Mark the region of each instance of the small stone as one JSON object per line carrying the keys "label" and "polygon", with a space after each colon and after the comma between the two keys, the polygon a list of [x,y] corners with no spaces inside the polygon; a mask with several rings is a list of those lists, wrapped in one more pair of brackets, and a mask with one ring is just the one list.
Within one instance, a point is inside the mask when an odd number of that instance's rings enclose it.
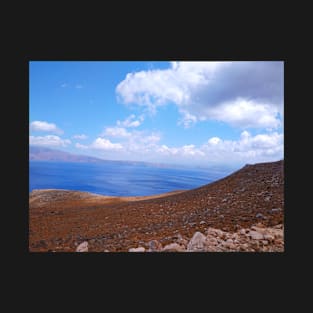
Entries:
{"label": "small stone", "polygon": [[182,246],[176,243],[172,243],[167,245],[161,250],[164,252],[180,252],[186,250]]}
{"label": "small stone", "polygon": [[281,224],[279,224],[273,227],[275,229],[283,229],[283,225]]}
{"label": "small stone", "polygon": [[206,222],[204,221],[202,221],[198,224],[203,225],[201,224],[206,224]]}
{"label": "small stone", "polygon": [[206,247],[210,246],[214,246],[218,245],[218,240],[214,237],[208,237],[207,236],[205,245]]}
{"label": "small stone", "polygon": [[272,207],[271,212],[275,213],[273,212],[279,212],[283,210],[280,208],[273,208]]}
{"label": "small stone", "polygon": [[136,248],[131,248],[127,251],[132,252],[145,252],[145,248],[143,247],[138,247]]}
{"label": "small stone", "polygon": [[270,201],[271,197],[270,196],[267,196],[267,198],[266,196],[264,200],[267,202]]}
{"label": "small stone", "polygon": [[148,251],[151,252],[158,251],[162,250],[162,245],[159,241],[155,240],[152,240],[148,243],[149,249]]}
{"label": "small stone", "polygon": [[240,246],[240,251],[247,251],[249,247],[250,246],[246,243],[242,244]]}
{"label": "small stone", "polygon": [[257,213],[256,216],[256,218],[260,218],[265,219],[265,216],[263,214],[259,213]]}
{"label": "small stone", "polygon": [[269,234],[264,234],[264,239],[270,242],[274,241],[275,237],[273,235]]}
{"label": "small stone", "polygon": [[77,246],[76,251],[77,252],[88,252],[88,243],[89,242],[85,241],[83,242]]}
{"label": "small stone", "polygon": [[245,235],[246,233],[246,229],[242,229],[238,232],[242,235]]}
{"label": "small stone", "polygon": [[250,237],[254,240],[262,240],[264,238],[262,234],[256,231],[251,231],[248,233],[249,237]]}

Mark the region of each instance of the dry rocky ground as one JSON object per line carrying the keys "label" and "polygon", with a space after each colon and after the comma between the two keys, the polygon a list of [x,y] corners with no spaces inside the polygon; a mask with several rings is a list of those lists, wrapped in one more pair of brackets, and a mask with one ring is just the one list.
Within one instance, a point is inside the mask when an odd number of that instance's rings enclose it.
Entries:
{"label": "dry rocky ground", "polygon": [[283,161],[247,165],[240,170],[216,182],[192,190],[175,192],[149,197],[112,197],[65,190],[38,190],[30,193],[29,204],[29,250],[33,252],[72,252],[76,251],[103,252],[151,251],[178,252],[206,251],[210,252],[245,251],[284,252],[284,178]]}

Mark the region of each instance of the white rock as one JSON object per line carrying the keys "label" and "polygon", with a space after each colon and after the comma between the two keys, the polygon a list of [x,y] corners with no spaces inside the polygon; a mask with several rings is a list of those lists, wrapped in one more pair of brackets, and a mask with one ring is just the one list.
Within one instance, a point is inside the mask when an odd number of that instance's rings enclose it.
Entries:
{"label": "white rock", "polygon": [[89,242],[85,241],[83,242],[77,246],[76,251],[77,252],[88,252],[88,243]]}
{"label": "white rock", "polygon": [[255,240],[261,240],[265,237],[262,236],[264,235],[256,231],[250,231],[249,233],[249,237],[250,237]]}
{"label": "white rock", "polygon": [[191,240],[189,242],[187,246],[187,251],[196,251],[203,250],[205,245],[206,237],[200,232],[196,232],[193,236]]}
{"label": "white rock", "polygon": [[246,234],[246,230],[244,229],[240,229],[239,233],[242,235],[245,235]]}
{"label": "white rock", "polygon": [[208,236],[206,239],[205,246],[206,244],[206,248],[208,246],[214,246],[218,245],[218,240],[214,237]]}
{"label": "white rock", "polygon": [[179,252],[185,250],[182,246],[176,243],[172,243],[167,245],[163,248],[162,252],[163,251],[166,252]]}
{"label": "white rock", "polygon": [[264,234],[264,239],[270,242],[274,241],[275,237],[273,235],[269,234]]}
{"label": "white rock", "polygon": [[129,252],[145,252],[145,248],[143,247],[138,247],[136,248],[131,248],[130,247]]}

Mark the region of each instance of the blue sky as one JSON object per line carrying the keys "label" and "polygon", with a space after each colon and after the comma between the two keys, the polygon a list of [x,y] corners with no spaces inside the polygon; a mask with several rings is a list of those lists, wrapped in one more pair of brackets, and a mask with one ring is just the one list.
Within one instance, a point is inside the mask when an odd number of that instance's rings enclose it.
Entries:
{"label": "blue sky", "polygon": [[130,62],[106,61],[102,62],[54,61],[33,61],[29,63],[30,85],[29,115],[30,131],[30,144],[53,148],[73,153],[89,155],[112,160],[131,160],[201,165],[214,165],[219,164],[238,165],[279,160],[283,158],[284,74],[284,62]]}

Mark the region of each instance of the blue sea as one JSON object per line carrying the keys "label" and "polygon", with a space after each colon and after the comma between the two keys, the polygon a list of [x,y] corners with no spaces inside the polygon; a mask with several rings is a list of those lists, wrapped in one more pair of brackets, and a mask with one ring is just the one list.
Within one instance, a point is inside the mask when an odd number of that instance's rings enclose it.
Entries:
{"label": "blue sea", "polygon": [[29,161],[29,191],[36,189],[63,189],[85,191],[104,195],[119,196],[144,196],[185,189],[192,189],[212,182],[226,176],[233,171],[229,169],[217,169],[177,167],[160,167],[152,165],[142,164],[132,164],[115,162],[95,163],[75,163],[63,162],[41,161]]}

